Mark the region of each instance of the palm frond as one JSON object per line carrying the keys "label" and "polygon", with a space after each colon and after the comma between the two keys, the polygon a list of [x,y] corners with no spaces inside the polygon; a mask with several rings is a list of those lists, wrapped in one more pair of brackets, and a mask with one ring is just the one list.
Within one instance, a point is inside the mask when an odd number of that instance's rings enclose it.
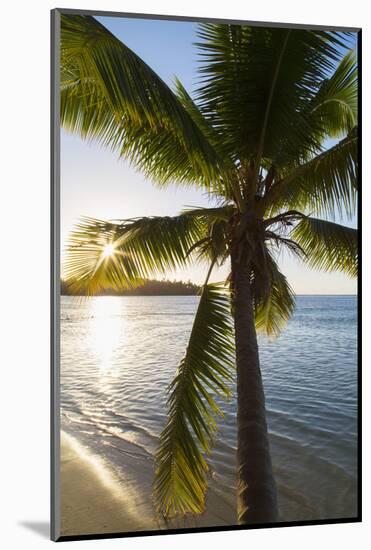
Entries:
{"label": "palm frond", "polygon": [[340,137],[341,135],[348,134],[357,123],[357,65],[356,52],[351,49],[342,59],[332,76],[328,79],[324,80],[317,94],[308,105],[309,116],[317,119],[320,127],[331,137]]}
{"label": "palm frond", "polygon": [[160,437],[159,447],[156,456],[157,469],[155,474],[154,493],[158,509],[166,516],[189,513],[201,513],[204,509],[208,467],[205,454],[209,453],[212,439],[216,429],[216,417],[221,414],[215,396],[228,397],[230,393],[229,384],[234,374],[234,350],[229,298],[221,284],[207,284],[203,288],[186,353],[180,364],[175,378],[169,388],[170,394],[168,402],[169,411],[166,425]]}
{"label": "palm frond", "polygon": [[271,214],[283,208],[296,209],[319,214],[333,219],[344,211],[348,217],[354,216],[357,203],[357,161],[358,149],[357,128],[355,128],[343,139],[335,145],[319,155],[305,163],[289,170],[287,174],[273,186],[265,199],[267,207]]}
{"label": "palm frond", "polygon": [[312,268],[328,271],[341,271],[352,277],[357,277],[358,253],[358,237],[357,230],[332,222],[311,217],[307,217],[300,221],[292,231],[290,236],[306,251],[305,260]]}
{"label": "palm frond", "polygon": [[201,111],[182,84],[179,79],[175,78],[176,94],[183,106],[195,123],[210,142],[220,158],[223,159],[223,164],[225,167],[224,173],[220,175],[222,180],[220,182],[224,189],[223,196],[227,199],[235,199],[241,208],[243,200],[238,182],[235,176],[235,170],[234,157],[229,155],[228,147],[225,147],[225,141],[207,119],[203,115]]}
{"label": "palm frond", "polygon": [[223,147],[223,142],[218,134],[208,120],[204,117],[199,108],[179,79],[175,77],[175,93],[178,99],[194,122],[200,129],[218,153],[221,158],[225,158],[232,170],[234,168],[233,159],[228,159],[228,152]]}
{"label": "palm frond", "polygon": [[225,203],[220,206],[207,208],[203,207],[188,207],[183,209],[182,214],[198,218],[206,223],[211,223],[215,221],[229,221],[230,219],[237,211],[234,205],[229,203]]}
{"label": "palm frond", "polygon": [[306,105],[313,99],[324,79],[333,72],[341,56],[340,47],[346,44],[345,35],[333,32],[253,27],[246,25],[231,25],[207,23],[200,25],[198,46],[200,53],[200,85],[196,98],[200,111],[218,133],[228,151],[235,161],[257,157],[281,162],[283,158],[297,159],[307,157],[308,151],[319,150],[323,136],[318,134],[318,129],[307,116]]}
{"label": "palm frond", "polygon": [[159,183],[177,182],[203,186],[207,189],[220,189],[220,175],[223,171],[222,161],[208,140],[171,90],[144,61],[91,16],[63,15],[61,27],[61,125],[69,131],[76,132],[85,139],[95,139],[117,151],[150,177]]}
{"label": "palm frond", "polygon": [[276,262],[270,253],[267,251],[267,273],[269,280],[269,289],[265,296],[255,301],[255,323],[257,331],[265,333],[268,337],[277,337],[291,316],[295,308],[295,303],[294,294],[286,278],[280,271]]}
{"label": "palm frond", "polygon": [[236,207],[229,203],[225,203],[218,207],[203,208],[205,207],[188,208],[183,210],[183,214],[197,218],[205,227],[206,236],[199,241],[191,248],[197,252],[197,257],[200,260],[216,261],[219,266],[223,264],[229,256],[228,244],[230,239],[230,221],[232,217],[237,211]]}
{"label": "palm frond", "polygon": [[287,249],[292,255],[297,257],[297,258],[301,259],[305,256],[305,252],[303,248],[296,242],[289,238],[281,236],[274,232],[268,231],[266,233],[266,239],[271,246],[275,245],[278,250],[283,247]]}
{"label": "palm frond", "polygon": [[[105,288],[121,289],[141,284],[144,278],[165,273],[189,262],[188,253],[189,248],[202,237],[204,228],[197,218],[185,215],[173,217],[150,217],[130,219],[115,223],[89,218],[83,218],[70,235],[67,247],[64,268],[66,282],[75,291],[82,291],[89,295],[94,294]],[[111,247],[110,254],[106,254],[107,246]]]}

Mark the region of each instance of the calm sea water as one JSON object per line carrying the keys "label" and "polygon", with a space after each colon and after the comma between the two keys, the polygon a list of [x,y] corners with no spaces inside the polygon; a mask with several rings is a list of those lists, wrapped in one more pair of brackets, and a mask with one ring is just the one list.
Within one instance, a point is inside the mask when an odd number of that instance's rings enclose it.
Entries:
{"label": "calm sea water", "polygon": [[[138,513],[149,518],[154,514],[150,495],[153,476],[153,457],[166,417],[166,387],[174,375],[178,363],[184,353],[199,297],[170,297],[97,297],[82,302],[70,297],[61,297],[61,415],[62,429],[77,440],[92,455],[98,457],[126,492],[129,486],[136,501]],[[281,519],[286,521],[356,516],[357,412],[357,361],[356,298],[352,296],[298,296],[296,312],[277,341],[260,340],[261,363],[265,387],[272,456],[278,487]],[[232,400],[222,405],[225,415],[221,422],[211,459],[211,475],[206,524],[232,524],[236,522],[235,507],[236,402]]]}

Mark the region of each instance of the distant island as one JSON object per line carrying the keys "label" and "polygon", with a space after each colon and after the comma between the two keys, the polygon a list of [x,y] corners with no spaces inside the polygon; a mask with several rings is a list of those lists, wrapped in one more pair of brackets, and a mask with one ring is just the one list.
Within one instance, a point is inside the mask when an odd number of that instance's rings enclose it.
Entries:
{"label": "distant island", "polygon": [[[148,279],[142,286],[135,288],[118,291],[114,289],[107,289],[101,292],[97,295],[112,296],[151,296],[174,295],[197,295],[200,288],[199,286],[190,282],[162,280],[150,280]],[[73,293],[65,281],[61,278],[61,295],[65,296],[78,295]]]}

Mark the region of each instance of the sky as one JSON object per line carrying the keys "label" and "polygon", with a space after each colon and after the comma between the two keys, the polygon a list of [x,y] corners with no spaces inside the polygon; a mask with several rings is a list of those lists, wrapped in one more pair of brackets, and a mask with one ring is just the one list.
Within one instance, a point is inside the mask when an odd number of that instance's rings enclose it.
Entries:
{"label": "sky", "polygon": [[[140,216],[169,215],[176,215],[186,206],[210,206],[208,198],[199,191],[174,185],[161,190],[116,154],[96,143],[87,142],[78,137],[61,130],[61,243],[63,264],[63,248],[69,233],[82,215],[103,219],[122,219]],[[176,75],[188,91],[192,91],[197,86],[197,51],[193,43],[197,41],[196,24],[188,22],[132,19],[105,17],[96,17],[100,22],[135,52],[160,75],[165,82],[171,85]],[[327,273],[311,270],[296,259],[286,254],[280,257],[280,266],[296,294],[355,294],[357,290],[356,281],[340,273]],[[204,264],[168,273],[166,278],[173,279],[190,280],[198,284],[203,283],[208,267]],[[216,281],[223,280],[228,274],[230,268],[226,265],[214,271],[211,280]],[[356,221],[352,220],[344,223],[355,227]]]}

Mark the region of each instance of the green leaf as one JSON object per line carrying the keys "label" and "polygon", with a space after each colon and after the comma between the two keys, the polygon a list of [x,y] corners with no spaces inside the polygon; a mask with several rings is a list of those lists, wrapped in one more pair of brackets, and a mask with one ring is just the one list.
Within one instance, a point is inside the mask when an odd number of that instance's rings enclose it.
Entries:
{"label": "green leaf", "polygon": [[183,214],[197,218],[205,227],[205,236],[196,243],[193,248],[197,253],[198,259],[211,261],[215,260],[220,267],[229,256],[229,248],[228,248],[230,228],[229,224],[232,216],[237,212],[236,207],[228,202],[218,207],[204,208],[203,207],[189,208],[183,210]]}
{"label": "green leaf", "polygon": [[203,207],[188,207],[183,210],[181,214],[198,218],[206,223],[210,223],[216,221],[228,221],[237,211],[234,205],[230,203],[225,203],[220,206],[207,208]]}
{"label": "green leaf", "polygon": [[233,159],[228,158],[228,153],[223,147],[223,143],[219,138],[218,134],[208,120],[204,117],[199,108],[182,84],[178,78],[175,78],[175,92],[177,97],[189,115],[202,132],[207,138],[217,152],[220,157],[226,159],[226,164],[229,164],[229,168],[233,170],[234,166]]}
{"label": "green leaf", "polygon": [[340,47],[346,44],[345,34],[313,30],[251,27],[247,25],[233,25],[206,23],[199,26],[200,74],[201,82],[196,98],[200,111],[218,133],[224,148],[236,162],[261,157],[280,164],[286,159],[299,159],[307,156],[308,151],[319,150],[323,136],[318,136],[318,128],[309,117],[306,109],[308,102],[312,101],[324,79],[332,72],[341,58]]}
{"label": "green leaf", "polygon": [[295,308],[295,303],[294,294],[286,278],[280,271],[274,259],[271,254],[267,251],[267,271],[269,283],[268,289],[266,296],[256,301],[255,306],[255,323],[257,331],[265,333],[268,337],[277,337],[291,316]]}
{"label": "green leaf", "polygon": [[318,120],[317,124],[326,131],[327,135],[331,137],[339,137],[350,132],[357,123],[357,95],[358,89],[356,52],[352,49],[343,58],[336,69],[331,78],[324,80],[318,92],[308,106],[311,116],[314,120]]}
{"label": "green leaf", "polygon": [[332,222],[310,217],[307,217],[300,221],[292,231],[291,236],[304,250],[306,254],[306,261],[312,268],[328,271],[341,271],[352,277],[357,277],[358,253],[358,233],[356,229],[348,227]]}
{"label": "green leaf", "polygon": [[209,469],[205,455],[209,453],[212,439],[216,429],[216,417],[221,414],[219,407],[215,399],[216,396],[230,397],[230,385],[234,372],[234,347],[229,298],[221,284],[207,284],[203,288],[186,353],[179,365],[177,373],[169,388],[170,394],[168,402],[169,411],[166,425],[160,437],[159,447],[156,456],[156,469],[154,487],[154,494],[158,511],[169,517],[177,514],[194,513],[203,513],[205,504],[206,478]]}
{"label": "green leaf", "polygon": [[342,215],[343,209],[349,218],[355,214],[357,203],[357,160],[358,150],[357,127],[343,139],[335,145],[319,155],[305,163],[289,170],[287,174],[272,187],[271,191],[265,200],[267,205],[271,207],[271,214],[282,208],[295,209],[320,214],[333,219],[338,215]]}
{"label": "green leaf", "polygon": [[[199,219],[185,214],[173,217],[149,217],[129,219],[118,223],[107,222],[90,218],[83,218],[69,237],[64,268],[66,282],[73,291],[83,291],[90,296],[106,288],[122,289],[142,284],[144,278],[165,273],[189,262],[188,249],[203,236],[204,228]],[[112,247],[112,254],[106,255],[107,246]]]}
{"label": "green leaf", "polygon": [[91,16],[63,15],[61,27],[61,124],[66,130],[79,133],[82,138],[96,139],[129,160],[149,177],[162,184],[173,182],[197,185],[213,191],[220,189],[220,176],[223,171],[222,161],[208,140],[171,90],[148,65],[97,21]]}

